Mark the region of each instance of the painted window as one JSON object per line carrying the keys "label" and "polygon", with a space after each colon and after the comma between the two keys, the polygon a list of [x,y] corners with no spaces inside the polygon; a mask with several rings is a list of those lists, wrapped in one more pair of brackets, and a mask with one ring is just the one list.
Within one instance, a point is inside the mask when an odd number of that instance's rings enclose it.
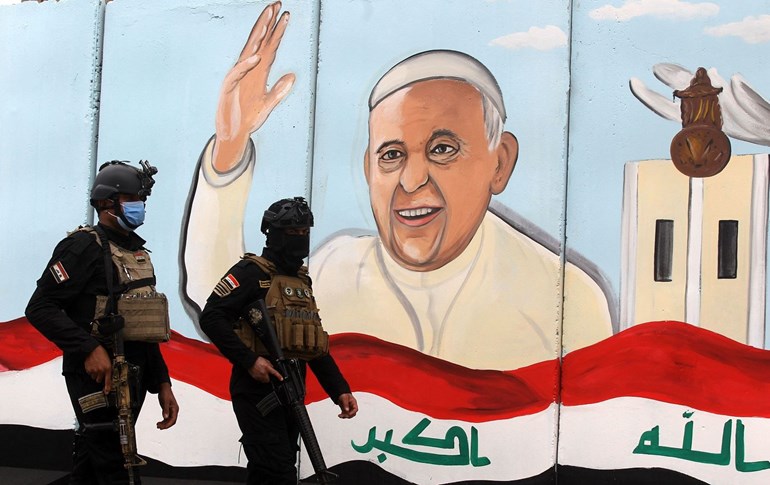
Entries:
{"label": "painted window", "polygon": [[654,277],[656,282],[668,282],[672,281],[673,237],[674,225],[674,220],[664,219],[656,220],[655,236],[654,259]]}
{"label": "painted window", "polygon": [[737,275],[738,228],[738,220],[720,220],[718,234],[718,263],[717,267],[719,279],[735,279]]}

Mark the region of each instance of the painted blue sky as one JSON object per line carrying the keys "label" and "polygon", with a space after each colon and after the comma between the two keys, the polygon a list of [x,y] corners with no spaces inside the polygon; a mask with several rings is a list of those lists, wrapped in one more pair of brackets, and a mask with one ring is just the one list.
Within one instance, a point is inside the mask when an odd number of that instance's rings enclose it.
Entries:
{"label": "painted blue sky", "polygon": [[[669,97],[671,91],[651,75],[656,62],[678,63],[688,68],[715,67],[725,79],[738,72],[765,98],[770,98],[770,67],[766,55],[770,39],[770,1],[615,0],[570,2],[563,0],[408,0],[324,1],[286,0],[283,5],[293,15],[273,69],[272,80],[289,71],[297,74],[295,89],[254,137],[260,162],[246,217],[254,222],[274,196],[307,192],[313,175],[313,207],[318,215],[314,243],[346,228],[375,229],[361,167],[367,132],[366,100],[374,83],[394,63],[419,51],[438,48],[462,50],[482,61],[498,77],[509,114],[505,127],[518,137],[521,147],[519,161],[506,191],[496,198],[557,237],[562,237],[566,187],[564,169],[569,162],[567,244],[596,263],[618,291],[620,264],[620,227],[624,162],[667,157],[670,140],[680,127],[650,112],[629,92],[629,79],[634,77]],[[163,274],[177,274],[177,245],[183,207],[197,157],[214,128],[214,115],[222,79],[235,60],[253,24],[266,2],[249,0],[223,0],[213,4],[203,0],[118,0],[107,3],[98,160],[149,158],[161,169],[143,234],[150,240],[165,239],[173,243],[152,248]],[[75,79],[87,99],[88,78],[83,67],[52,70],[51,53],[36,52],[35,43],[22,43],[14,54],[31,60],[24,68],[31,80],[40,78],[39,71]],[[25,12],[31,22],[79,7],[91,10],[96,2],[80,0],[5,5],[1,8]],[[57,228],[38,240],[46,255],[67,228]],[[733,141],[733,153],[770,152],[768,147]],[[78,23],[61,21],[59,34],[91,32]],[[255,225],[247,234],[247,248],[257,249],[263,244]],[[29,148],[8,139],[11,156],[24,157]],[[22,22],[6,25],[9,39],[27,30]],[[18,84],[12,76],[0,76],[0,84],[10,89]],[[81,65],[88,65],[91,47],[85,38]],[[62,143],[39,149],[52,156],[62,150]],[[12,304],[8,318],[20,315],[24,303]],[[20,124],[28,113],[18,109],[12,121]],[[42,228],[57,222],[43,214]],[[57,127],[75,121],[64,115]],[[70,208],[79,217],[87,206]],[[312,156],[315,163],[312,175],[307,168]],[[27,292],[13,299],[27,300]],[[314,50],[317,35],[321,50]]]}

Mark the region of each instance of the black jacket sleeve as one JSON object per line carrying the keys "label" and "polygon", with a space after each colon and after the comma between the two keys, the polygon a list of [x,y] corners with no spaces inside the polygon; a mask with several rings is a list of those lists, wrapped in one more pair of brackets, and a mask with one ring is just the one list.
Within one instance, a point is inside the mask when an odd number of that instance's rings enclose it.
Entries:
{"label": "black jacket sleeve", "polygon": [[[309,366],[323,388],[336,405],[340,395],[351,392],[349,385],[342,374],[330,353],[312,360],[308,362]],[[312,287],[312,279],[308,276],[309,283]]]}
{"label": "black jacket sleeve", "polygon": [[47,267],[37,283],[37,287],[30,300],[25,311],[26,317],[34,327],[63,351],[67,352],[88,354],[99,345],[98,341],[90,335],[82,323],[78,324],[68,314],[70,309],[76,313],[82,309],[76,308],[86,287],[90,284],[102,253],[92,236],[84,233],[75,233],[59,243],[55,249]]}
{"label": "black jacket sleeve", "polygon": [[169,371],[160,350],[159,344],[148,344],[147,353],[146,381],[145,382],[148,392],[155,394],[159,392],[161,383],[170,383]]}
{"label": "black jacket sleeve", "polygon": [[199,319],[201,328],[223,355],[232,363],[245,369],[251,368],[257,359],[257,354],[247,347],[233,331],[233,323],[242,316],[245,309],[256,300],[264,297],[265,290],[259,288],[259,279],[270,279],[255,264],[244,261],[240,261],[230,269],[218,284],[208,299]]}
{"label": "black jacket sleeve", "polygon": [[307,363],[323,388],[335,404],[337,405],[340,395],[351,392],[349,385],[343,376],[330,353],[312,360]]}

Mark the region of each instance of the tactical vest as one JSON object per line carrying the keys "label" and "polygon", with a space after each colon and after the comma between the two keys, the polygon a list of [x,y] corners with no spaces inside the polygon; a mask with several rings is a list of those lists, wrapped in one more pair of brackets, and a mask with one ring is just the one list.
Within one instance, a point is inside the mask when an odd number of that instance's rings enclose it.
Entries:
{"label": "tactical vest", "polygon": [[[264,300],[274,326],[277,337],[286,357],[309,360],[328,353],[329,338],[327,333],[323,330],[317,305],[312,293],[306,267],[301,268],[297,277],[277,274],[277,267],[266,259],[247,252],[243,258],[257,265],[270,276],[270,281],[259,281],[261,288],[270,285]],[[245,344],[259,355],[266,356],[268,352],[246,321],[241,319],[234,323],[234,331]]]}
{"label": "tactical vest", "polygon": [[[124,318],[123,340],[128,341],[157,342],[169,341],[170,336],[170,322],[167,299],[165,295],[156,291],[154,269],[148,252],[143,249],[132,251],[124,249],[109,241],[110,249],[114,270],[118,278],[118,295],[116,313]],[[94,321],[104,316],[108,295],[97,295]],[[103,245],[96,231],[91,226],[83,226],[77,229],[94,235],[99,246]]]}

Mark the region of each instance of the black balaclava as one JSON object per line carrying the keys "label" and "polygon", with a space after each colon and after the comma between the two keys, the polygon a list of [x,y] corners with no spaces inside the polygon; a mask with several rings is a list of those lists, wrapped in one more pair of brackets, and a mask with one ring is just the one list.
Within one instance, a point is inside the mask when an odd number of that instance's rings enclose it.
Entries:
{"label": "black balaclava", "polygon": [[310,242],[309,233],[304,235],[289,235],[282,229],[272,227],[267,231],[265,248],[263,255],[274,262],[289,274],[296,274],[299,269],[303,264],[304,260],[309,254]]}

